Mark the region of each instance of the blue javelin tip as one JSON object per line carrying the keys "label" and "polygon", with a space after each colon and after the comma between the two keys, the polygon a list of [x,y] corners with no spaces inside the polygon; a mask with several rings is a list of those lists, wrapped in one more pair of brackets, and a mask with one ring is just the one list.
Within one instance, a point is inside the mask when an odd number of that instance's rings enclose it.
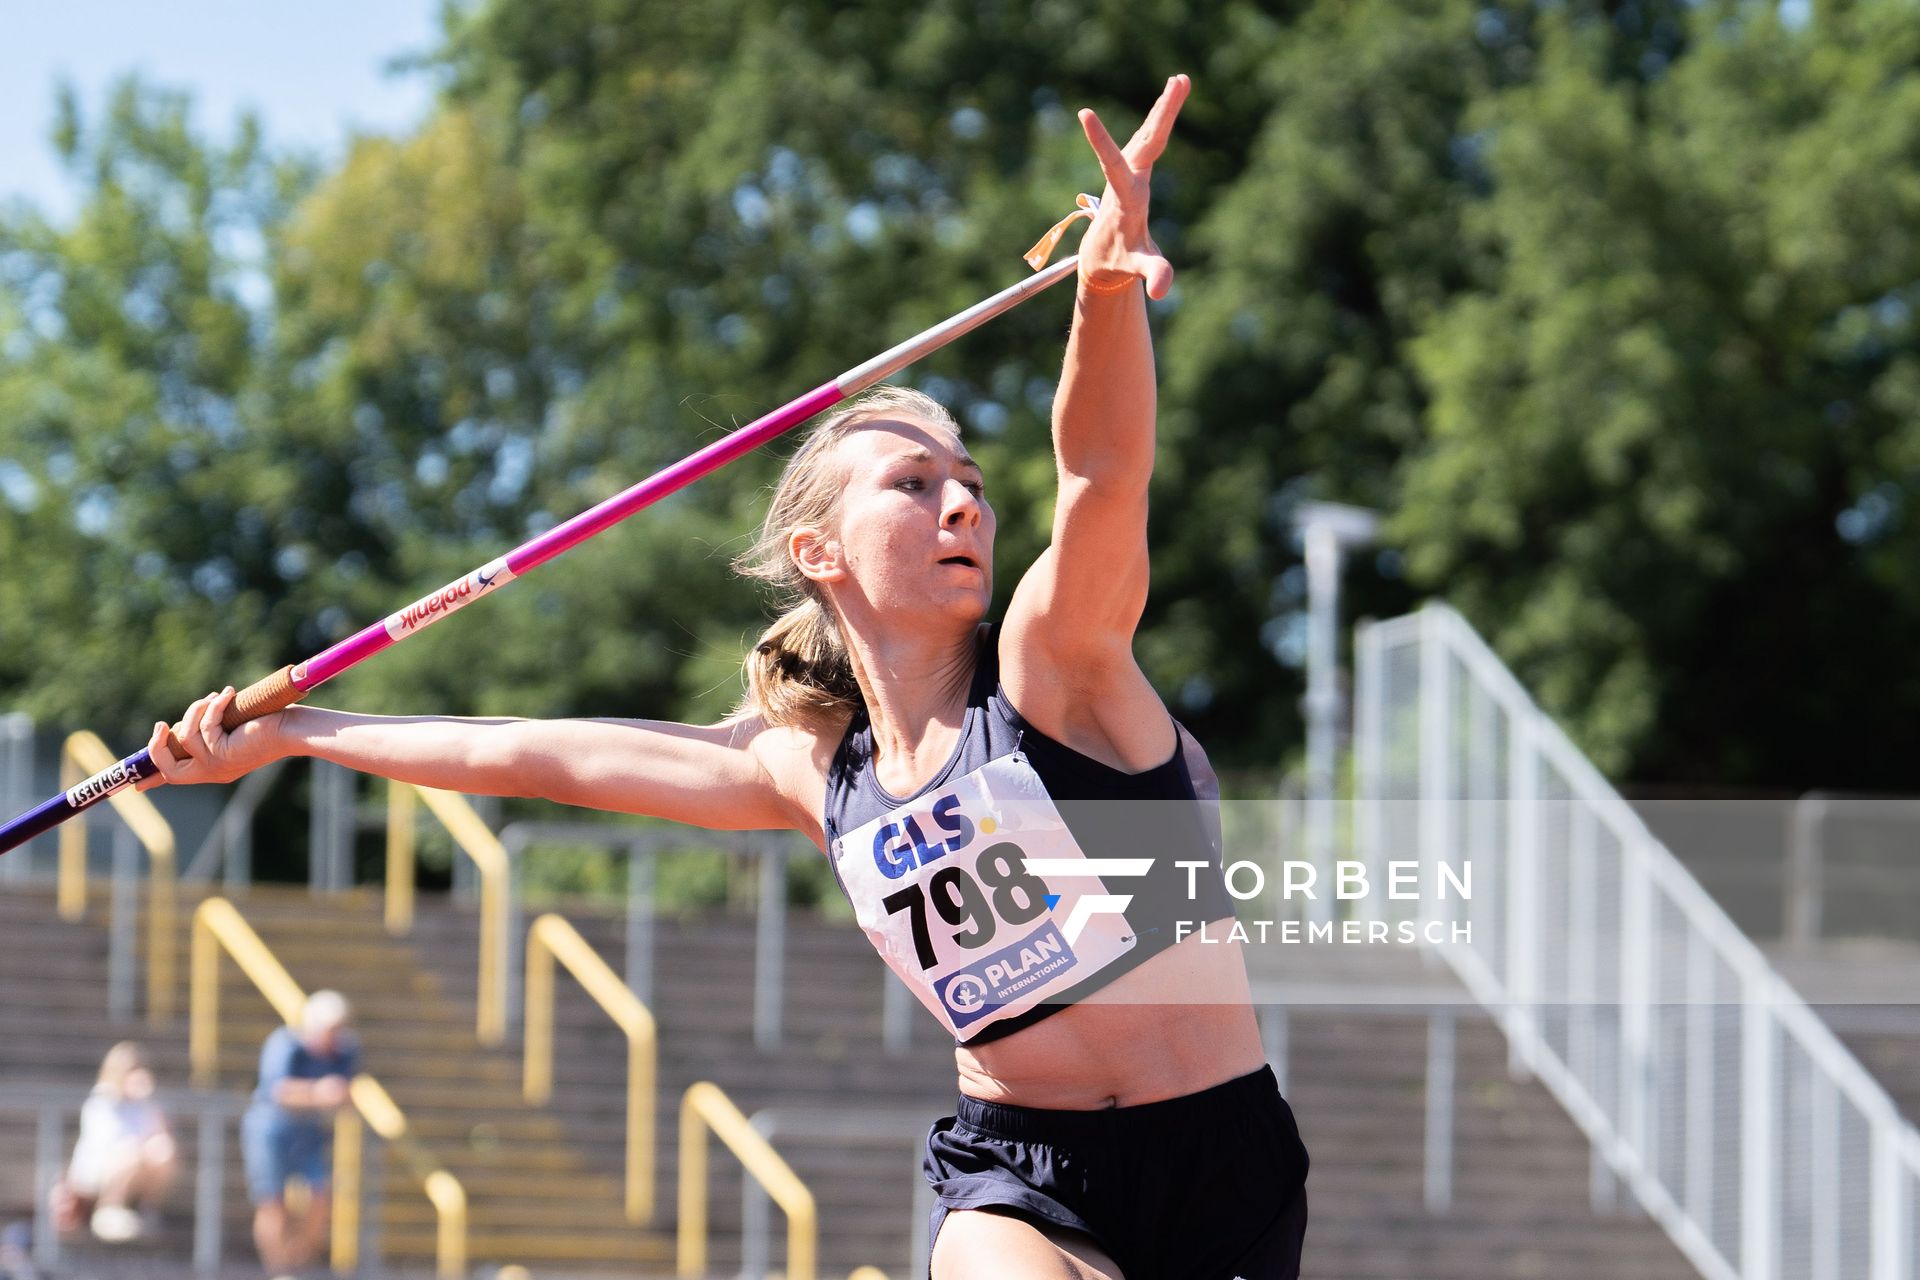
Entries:
{"label": "blue javelin tip", "polygon": [[1043,896],[1049,910],[1055,909],[1062,895],[1057,894],[1048,894]]}

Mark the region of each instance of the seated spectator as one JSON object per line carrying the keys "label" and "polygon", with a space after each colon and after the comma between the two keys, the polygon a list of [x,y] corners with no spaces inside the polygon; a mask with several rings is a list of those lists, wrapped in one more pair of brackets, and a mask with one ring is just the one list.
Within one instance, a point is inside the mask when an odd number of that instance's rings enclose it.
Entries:
{"label": "seated spectator", "polygon": [[76,1229],[83,1218],[89,1218],[93,1234],[104,1242],[118,1243],[133,1240],[146,1233],[157,1219],[158,1208],[174,1181],[178,1153],[164,1111],[154,1099],[155,1081],[139,1046],[129,1041],[114,1045],[104,1057],[97,1082],[82,1108],[79,1137],[67,1173],[54,1190],[55,1223],[64,1230]]}
{"label": "seated spectator", "polygon": [[[259,1082],[241,1128],[249,1191],[255,1207],[254,1234],[263,1266],[272,1274],[293,1273],[312,1263],[326,1237],[330,1207],[332,1125],[334,1113],[347,1102],[349,1081],[359,1070],[358,1043],[348,1027],[351,1012],[345,999],[334,991],[317,991],[307,999],[298,1031],[282,1026],[269,1035],[262,1049]],[[295,1177],[307,1187],[306,1208],[297,1221],[288,1204],[286,1186]]]}

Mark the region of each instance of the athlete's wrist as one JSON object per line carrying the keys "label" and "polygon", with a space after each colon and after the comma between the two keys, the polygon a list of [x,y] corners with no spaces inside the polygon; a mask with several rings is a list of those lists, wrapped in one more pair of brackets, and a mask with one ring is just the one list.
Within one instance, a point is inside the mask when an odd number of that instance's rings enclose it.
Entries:
{"label": "athlete's wrist", "polygon": [[1096,272],[1084,272],[1079,275],[1079,291],[1083,297],[1109,298],[1128,295],[1134,287],[1143,281],[1137,274],[1100,271]]}
{"label": "athlete's wrist", "polygon": [[320,731],[316,722],[323,713],[321,709],[293,706],[270,714],[256,723],[261,726],[270,760],[276,760],[315,755],[315,739]]}

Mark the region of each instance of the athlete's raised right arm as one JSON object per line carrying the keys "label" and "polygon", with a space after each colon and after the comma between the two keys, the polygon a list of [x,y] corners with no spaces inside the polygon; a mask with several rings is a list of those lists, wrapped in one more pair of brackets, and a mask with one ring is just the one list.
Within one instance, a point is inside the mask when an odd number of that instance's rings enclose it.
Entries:
{"label": "athlete's raised right arm", "polygon": [[754,741],[767,731],[757,717],[742,717],[706,727],[659,721],[581,719],[539,720],[414,716],[384,717],[297,706],[225,732],[219,721],[234,693],[229,689],[194,702],[176,732],[189,758],[175,761],[163,744],[165,725],[156,725],[149,749],[167,783],[227,782],[280,757],[309,756],[408,783],[465,793],[546,798],[563,804],[654,816],[715,829],[761,829],[811,826],[770,773]]}

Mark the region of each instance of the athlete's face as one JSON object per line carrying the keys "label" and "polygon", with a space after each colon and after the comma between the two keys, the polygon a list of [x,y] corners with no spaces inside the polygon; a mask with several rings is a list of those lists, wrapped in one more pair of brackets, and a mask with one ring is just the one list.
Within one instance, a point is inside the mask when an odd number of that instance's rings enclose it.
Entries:
{"label": "athlete's face", "polygon": [[983,617],[990,603],[995,516],[984,497],[982,471],[949,431],[911,420],[887,420],[859,426],[837,445],[836,457],[845,477],[837,525],[811,548],[839,573],[826,577],[835,593],[849,592],[877,611],[910,608],[966,617],[971,622]]}

